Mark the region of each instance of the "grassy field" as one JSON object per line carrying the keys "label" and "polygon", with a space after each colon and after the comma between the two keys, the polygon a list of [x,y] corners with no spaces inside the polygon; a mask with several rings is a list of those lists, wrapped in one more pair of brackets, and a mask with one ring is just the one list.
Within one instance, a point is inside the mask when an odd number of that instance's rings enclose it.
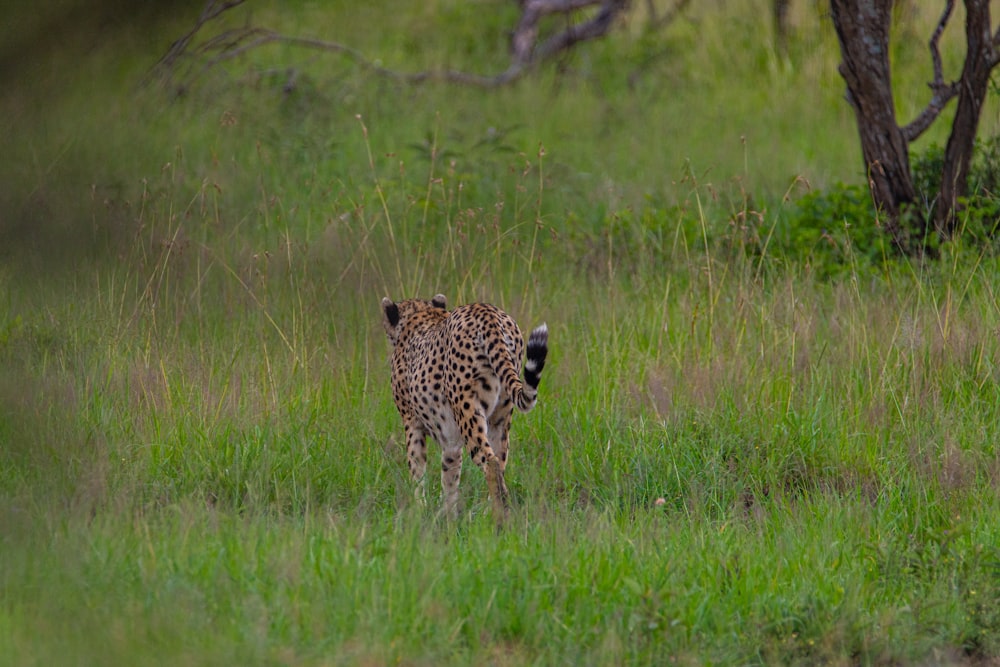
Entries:
{"label": "grassy field", "polygon": [[[5,53],[0,216],[0,665],[766,664],[995,664],[1000,657],[1000,269],[997,256],[955,244],[937,262],[872,264],[848,244],[842,221],[832,220],[824,243],[838,245],[847,263],[835,278],[808,260],[748,248],[748,239],[766,239],[801,193],[841,181],[861,182],[853,121],[836,74],[836,43],[825,20],[798,6],[799,33],[787,59],[770,49],[765,2],[700,5],[690,19],[650,37],[635,25],[510,89],[486,92],[434,84],[409,88],[331,57],[273,48],[207,74],[181,99],[137,81],[201,8],[110,22],[81,18],[75,38],[27,52],[22,66]],[[463,517],[449,524],[414,502],[393,402],[378,300],[438,293],[454,304],[485,299],[509,310],[525,330],[546,320],[552,348],[535,411],[515,417],[508,479],[515,505],[506,530],[495,533],[482,474],[467,462],[462,487]],[[502,69],[509,6],[446,1],[318,8],[314,2],[256,6],[253,21],[349,42],[394,68]],[[922,105],[928,57],[922,38],[898,48],[900,107],[906,117]],[[903,34],[929,35],[930,15],[911,18]],[[301,68],[294,92],[282,93],[292,63]],[[30,35],[38,16],[11,22]],[[997,126],[992,99],[983,132]]]}

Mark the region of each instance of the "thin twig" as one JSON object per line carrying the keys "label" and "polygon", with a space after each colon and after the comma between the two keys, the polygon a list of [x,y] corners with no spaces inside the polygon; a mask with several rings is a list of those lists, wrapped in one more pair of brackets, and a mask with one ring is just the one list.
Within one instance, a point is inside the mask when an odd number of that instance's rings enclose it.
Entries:
{"label": "thin twig", "polygon": [[691,0],[678,0],[675,4],[663,14],[657,17],[652,17],[650,23],[649,29],[655,31],[667,26],[674,22],[686,8]]}
{"label": "thin twig", "polygon": [[184,54],[190,42],[206,23],[216,18],[224,12],[243,3],[246,0],[227,0],[221,3],[216,0],[208,0],[206,5],[193,28],[187,33],[173,42],[167,52],[152,68],[151,73],[160,72],[171,69],[179,58]]}
{"label": "thin twig", "polygon": [[[537,55],[534,51],[537,43],[540,20],[546,16],[559,13],[567,15],[590,6],[616,4],[608,0],[526,0],[522,4],[522,15],[513,33],[511,41],[512,55],[515,62],[526,64],[536,59]],[[572,26],[566,30],[572,30]]]}
{"label": "thin twig", "polygon": [[938,43],[954,8],[954,0],[947,0],[944,10],[929,42],[933,66],[934,78],[929,85],[933,93],[931,100],[922,112],[910,123],[901,129],[903,135],[907,142],[912,142],[928,129],[945,107],[959,92],[959,82],[948,83],[944,82],[943,68]]}
{"label": "thin twig", "polygon": [[603,36],[609,32],[617,16],[624,10],[626,3],[622,0],[612,0],[603,3],[597,14],[588,21],[580,24],[568,26],[563,32],[554,35],[538,46],[531,62],[540,62],[570,48],[578,42],[592,40]]}
{"label": "thin twig", "polygon": [[939,40],[946,26],[954,7],[954,0],[947,0],[945,8],[928,45],[931,51],[935,83],[943,81],[943,73],[942,62],[938,45]]}

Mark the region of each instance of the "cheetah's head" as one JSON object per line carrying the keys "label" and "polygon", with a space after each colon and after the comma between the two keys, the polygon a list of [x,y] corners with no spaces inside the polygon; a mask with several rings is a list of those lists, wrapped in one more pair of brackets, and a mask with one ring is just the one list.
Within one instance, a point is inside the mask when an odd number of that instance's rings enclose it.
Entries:
{"label": "cheetah's head", "polygon": [[419,318],[423,314],[446,310],[446,296],[437,293],[430,301],[419,299],[410,299],[395,303],[388,297],[383,298],[381,304],[383,312],[383,326],[391,343],[395,346],[402,332],[406,331],[409,324]]}

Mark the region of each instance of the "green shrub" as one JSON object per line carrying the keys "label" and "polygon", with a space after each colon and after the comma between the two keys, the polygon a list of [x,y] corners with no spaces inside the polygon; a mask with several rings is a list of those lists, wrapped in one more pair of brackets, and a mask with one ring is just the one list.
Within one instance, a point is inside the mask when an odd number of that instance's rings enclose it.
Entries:
{"label": "green shrub", "polygon": [[845,273],[860,261],[870,265],[879,265],[893,254],[888,237],[884,234],[881,220],[876,211],[867,188],[863,186],[839,183],[826,190],[811,191],[779,212],[768,248],[768,252],[793,262],[804,262],[821,277],[831,277]]}
{"label": "green shrub", "polygon": [[[839,183],[824,190],[811,191],[780,212],[768,245],[768,252],[795,262],[806,262],[819,276],[832,277],[863,264],[882,267],[900,255],[884,232],[884,227],[866,186]],[[1000,138],[995,137],[977,144],[969,175],[969,195],[959,201],[959,235],[966,246],[995,250],[1000,219]],[[910,229],[933,229],[933,214],[940,188],[944,157],[943,147],[934,144],[926,150],[913,155],[911,171],[918,198],[903,210],[903,227]],[[937,248],[941,240],[929,233],[924,241],[925,247]],[[764,248],[751,246],[760,253]]]}

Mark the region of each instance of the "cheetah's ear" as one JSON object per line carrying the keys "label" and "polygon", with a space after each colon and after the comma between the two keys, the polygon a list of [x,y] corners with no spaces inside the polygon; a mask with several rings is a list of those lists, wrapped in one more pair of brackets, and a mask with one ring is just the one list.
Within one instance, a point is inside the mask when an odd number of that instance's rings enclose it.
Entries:
{"label": "cheetah's ear", "polygon": [[399,323],[400,315],[398,306],[387,297],[384,297],[381,303],[386,320],[391,327],[395,327]]}
{"label": "cheetah's ear", "polygon": [[442,309],[446,309],[446,297],[442,294],[437,294],[431,299],[431,304],[437,308]]}

